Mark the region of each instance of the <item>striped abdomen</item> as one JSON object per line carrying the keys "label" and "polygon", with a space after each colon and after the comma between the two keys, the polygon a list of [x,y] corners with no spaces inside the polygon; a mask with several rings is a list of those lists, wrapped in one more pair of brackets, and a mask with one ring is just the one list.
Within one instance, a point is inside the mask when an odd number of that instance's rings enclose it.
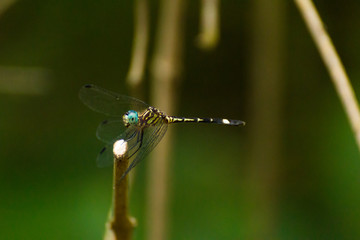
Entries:
{"label": "striped abdomen", "polygon": [[169,124],[170,123],[191,122],[194,123],[214,123],[218,124],[227,125],[238,126],[245,125],[245,122],[238,120],[227,119],[215,118],[193,118],[179,117],[167,116],[166,118]]}

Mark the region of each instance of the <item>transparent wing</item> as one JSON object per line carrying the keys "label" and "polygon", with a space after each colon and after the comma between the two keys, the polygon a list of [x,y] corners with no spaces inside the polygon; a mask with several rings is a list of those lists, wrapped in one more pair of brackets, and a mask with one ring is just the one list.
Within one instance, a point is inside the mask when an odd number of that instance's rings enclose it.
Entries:
{"label": "transparent wing", "polygon": [[168,124],[163,121],[158,124],[154,126],[150,126],[142,130],[144,131],[142,140],[142,144],[140,148],[124,174],[123,174],[122,178],[124,178],[139,162],[145,158],[147,154],[151,152],[160,141],[163,137],[167,130]]}
{"label": "transparent wing", "polygon": [[116,93],[99,87],[91,84],[88,84],[83,86],[80,90],[79,95],[80,100],[87,106],[91,109],[97,112],[102,113],[106,115],[117,117],[121,117],[127,111],[131,109],[139,112],[140,113],[148,107],[150,106],[138,99]]}
{"label": "transparent wing", "polygon": [[124,124],[122,119],[118,118],[113,118],[115,119],[110,119],[106,120],[99,124],[98,129],[97,127],[96,135],[98,139],[107,144],[110,144],[115,142],[116,140],[120,139],[124,139],[124,135],[127,129]]}
{"label": "transparent wing", "polygon": [[129,149],[133,149],[138,143],[137,143],[139,132],[140,134],[140,129],[139,129],[135,127],[130,127],[124,132],[119,135],[112,141],[108,142],[108,145],[103,148],[98,155],[97,160],[97,166],[102,168],[103,167],[111,166],[113,163],[114,156],[113,155],[113,144],[116,140],[120,139],[124,139],[124,141],[128,142],[128,147]]}
{"label": "transparent wing", "polygon": [[111,166],[113,163],[114,156],[113,155],[113,149],[112,145],[107,145],[102,149],[98,155],[96,160],[97,166],[101,168]]}

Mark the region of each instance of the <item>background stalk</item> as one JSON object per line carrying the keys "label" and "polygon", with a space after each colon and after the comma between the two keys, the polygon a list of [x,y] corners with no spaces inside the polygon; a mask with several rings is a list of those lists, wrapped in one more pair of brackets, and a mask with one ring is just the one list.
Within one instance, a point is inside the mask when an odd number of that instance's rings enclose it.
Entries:
{"label": "background stalk", "polygon": [[348,117],[359,150],[360,152],[360,115],[359,106],[349,79],[346,73],[343,65],[329,35],[326,31],[324,27],[321,19],[312,1],[310,0],[294,0],[297,6],[304,19],[304,20],[317,47],[328,71],[332,80],[338,95]]}
{"label": "background stalk", "polygon": [[250,145],[249,152],[249,168],[248,172],[247,197],[249,202],[248,217],[246,224],[248,231],[248,239],[276,239],[276,229],[278,229],[278,194],[280,186],[279,175],[279,169],[282,161],[283,131],[282,127],[283,117],[283,78],[285,66],[284,65],[284,14],[285,12],[283,0],[276,0],[272,1],[264,0],[256,0],[251,2],[253,3],[253,19],[251,40],[252,44],[251,53],[250,80],[249,110],[250,116],[247,127],[250,131],[249,140]]}
{"label": "background stalk", "polygon": [[[162,0],[161,2],[157,33],[156,38],[154,55],[152,60],[151,73],[152,84],[151,89],[151,104],[158,107],[171,116],[175,113],[177,94],[176,88],[182,67],[183,26],[185,21],[184,16],[184,12],[185,0],[171,0],[173,1]],[[170,128],[166,135],[159,145],[153,151],[152,158],[149,162],[148,181],[147,197],[148,201],[147,210],[147,240],[162,240],[167,239],[167,231],[169,228],[168,210],[169,200],[169,175],[170,159],[172,135],[172,131]]]}

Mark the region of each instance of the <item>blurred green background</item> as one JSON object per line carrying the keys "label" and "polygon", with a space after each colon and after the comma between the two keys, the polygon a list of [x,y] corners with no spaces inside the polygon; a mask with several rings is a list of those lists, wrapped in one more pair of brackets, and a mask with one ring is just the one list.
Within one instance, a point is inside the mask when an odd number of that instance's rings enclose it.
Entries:
{"label": "blurred green background", "polygon": [[[96,168],[95,159],[103,144],[95,138],[96,125],[106,117],[91,111],[80,102],[77,94],[82,84],[91,83],[124,94],[128,92],[124,81],[129,66],[133,33],[133,3],[129,1],[78,1],[33,0],[16,2],[0,15],[0,239],[101,239],[111,200],[112,168],[102,169]],[[173,125],[175,144],[171,166],[171,175],[169,239],[246,239],[249,234],[248,224],[251,206],[247,193],[252,186],[246,175],[253,160],[248,157],[250,130],[255,127],[250,121],[251,104],[249,71],[251,54],[252,1],[223,1],[221,5],[221,39],[218,47],[210,52],[204,52],[196,46],[195,39],[198,32],[199,2],[187,1],[184,64],[181,84],[178,89],[179,95],[177,116],[223,117],[245,120],[248,125],[244,128],[201,125]],[[275,196],[276,200],[275,239],[360,239],[360,167],[359,154],[348,122],[333,86],[301,17],[291,0],[285,3],[284,70],[282,105],[282,150]],[[315,2],[348,72],[356,94],[359,95],[360,59],[360,1],[338,1],[320,0]],[[136,178],[131,190],[131,214],[139,220],[135,232],[135,239],[144,239],[145,233],[146,172],[147,160],[137,167]],[[151,3],[152,43],[159,1]],[[42,81],[31,81],[31,75],[42,76]],[[38,85],[39,92],[32,91],[33,85]]]}

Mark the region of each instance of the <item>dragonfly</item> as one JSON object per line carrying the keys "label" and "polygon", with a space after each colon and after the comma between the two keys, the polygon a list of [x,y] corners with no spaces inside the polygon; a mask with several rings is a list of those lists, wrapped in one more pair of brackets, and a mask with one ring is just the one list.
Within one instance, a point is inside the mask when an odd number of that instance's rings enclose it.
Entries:
{"label": "dragonfly", "polygon": [[112,165],[114,161],[114,155],[113,148],[115,143],[120,139],[127,144],[126,155],[130,161],[128,168],[122,176],[123,179],[140,161],[144,159],[146,155],[150,153],[161,140],[166,132],[169,124],[176,123],[212,123],[233,126],[244,126],[246,122],[238,120],[215,118],[181,117],[169,116],[158,109],[149,105],[142,101],[132,97],[119,94],[91,84],[86,84],[80,89],[79,96],[80,100],[88,107],[94,111],[104,114],[110,117],[110,118],[100,123],[96,131],[96,137],[107,145],[99,152],[96,163],[98,167],[104,167]]}

